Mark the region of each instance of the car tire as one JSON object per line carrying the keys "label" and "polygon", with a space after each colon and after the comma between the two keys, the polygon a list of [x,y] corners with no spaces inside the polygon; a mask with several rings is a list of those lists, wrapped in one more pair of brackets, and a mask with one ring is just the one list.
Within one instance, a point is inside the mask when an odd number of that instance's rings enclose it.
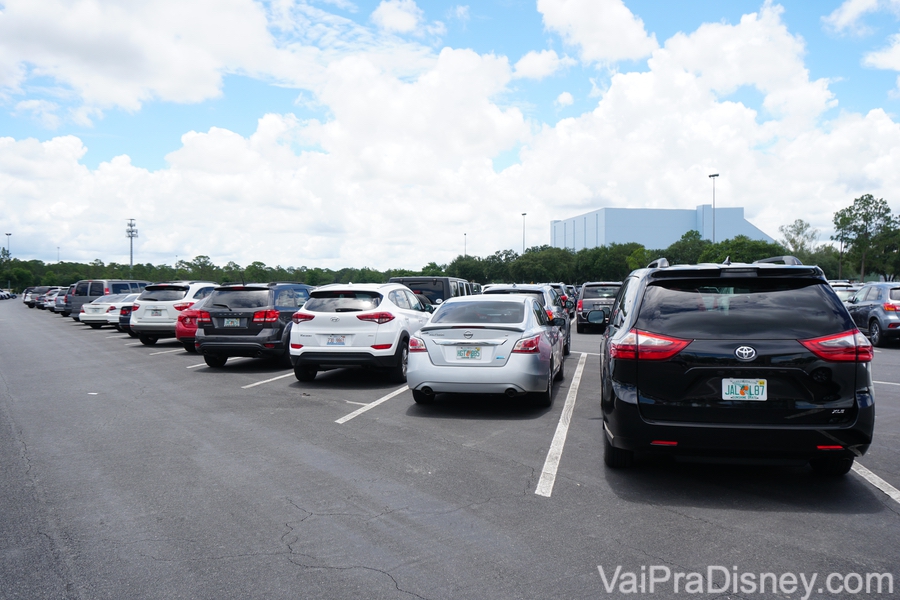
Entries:
{"label": "car tire", "polygon": [[630,467],[633,463],[634,455],[633,451],[617,448],[613,446],[605,432],[603,433],[604,441],[604,462],[607,467],[614,469],[621,469]]}
{"label": "car tire", "polygon": [[390,380],[395,383],[404,383],[407,379],[408,357],[408,342],[405,338],[401,339],[395,356],[397,363],[394,367],[390,367],[388,371]]}
{"label": "car tire", "polygon": [[88,325],[93,329],[99,329],[101,328],[101,324],[91,323]]}
{"label": "car tire", "polygon": [[871,340],[872,345],[876,347],[883,347],[885,344],[884,336],[878,321],[873,319],[869,325],[869,336]]}
{"label": "car tire", "polygon": [[411,390],[414,401],[418,404],[432,404],[435,398],[434,394],[426,394],[419,390]]}
{"label": "car tire", "polygon": [[157,344],[158,339],[157,337],[145,335],[146,334],[139,334],[139,339],[142,344],[150,346]]}
{"label": "car tire", "polygon": [[220,368],[224,367],[226,363],[228,358],[227,356],[213,355],[204,355],[204,359],[207,365],[212,368]]}
{"label": "car tire", "polygon": [[548,371],[547,386],[545,391],[538,392],[533,394],[533,403],[537,406],[543,408],[548,408],[552,406],[553,399],[552,394],[553,371],[552,364]]}
{"label": "car tire", "polygon": [[294,373],[297,380],[301,382],[309,382],[313,381],[316,377],[317,373],[317,369],[313,367],[296,365],[294,367]]}
{"label": "car tire", "polygon": [[828,477],[836,477],[845,475],[850,471],[855,460],[851,457],[842,457],[840,458],[827,458],[810,460],[810,465],[813,471],[816,475]]}
{"label": "car tire", "polygon": [[193,354],[196,354],[197,352],[196,348],[193,342],[189,342],[185,341],[181,343],[186,351]]}
{"label": "car tire", "polygon": [[576,323],[576,329],[577,333],[581,334],[585,333],[585,326],[582,324],[578,323],[577,325]]}
{"label": "car tire", "polygon": [[558,370],[554,378],[554,381],[562,381],[565,376],[565,359],[560,362]]}

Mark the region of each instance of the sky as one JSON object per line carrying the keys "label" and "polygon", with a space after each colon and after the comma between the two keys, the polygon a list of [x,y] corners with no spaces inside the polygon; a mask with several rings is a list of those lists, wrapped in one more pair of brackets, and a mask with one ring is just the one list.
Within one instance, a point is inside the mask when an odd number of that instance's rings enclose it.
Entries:
{"label": "sky", "polygon": [[129,263],[128,219],[135,219],[134,262],[161,265],[205,255],[217,264],[254,262],[291,267],[420,268],[429,262],[446,263],[462,253],[484,257],[500,250],[550,243],[550,222],[604,207],[691,208],[712,202],[711,173],[717,173],[716,206],[744,206],[746,219],[777,240],[780,227],[804,218],[828,242],[834,213],[868,192],[900,212],[900,0],[691,0],[480,0],[476,3],[413,0],[0,0],[0,225],[14,257],[24,260]]}

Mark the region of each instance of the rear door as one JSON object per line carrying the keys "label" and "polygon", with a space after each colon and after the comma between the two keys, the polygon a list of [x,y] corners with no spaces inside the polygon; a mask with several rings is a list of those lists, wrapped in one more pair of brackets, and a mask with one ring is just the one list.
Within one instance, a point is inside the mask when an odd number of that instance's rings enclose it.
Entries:
{"label": "rear door", "polygon": [[[749,278],[715,280],[681,280],[650,283],[643,294],[635,327],[638,345],[658,357],[636,360],[639,410],[644,418],[651,421],[732,424],[810,425],[849,422],[855,415],[857,362],[828,362],[814,353],[800,341],[853,334],[853,324],[823,281]],[[665,350],[686,343],[685,348],[667,357]]]}
{"label": "rear door", "polygon": [[210,315],[212,321],[201,324],[205,336],[257,336],[265,329],[276,327],[281,314],[273,308],[269,287],[252,287],[236,286],[223,289],[214,290],[205,305],[207,311]]}

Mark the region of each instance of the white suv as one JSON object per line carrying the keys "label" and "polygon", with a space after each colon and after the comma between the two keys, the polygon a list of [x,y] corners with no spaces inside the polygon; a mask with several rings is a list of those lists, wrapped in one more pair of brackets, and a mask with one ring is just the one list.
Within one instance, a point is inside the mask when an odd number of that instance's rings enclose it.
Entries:
{"label": "white suv", "polygon": [[161,338],[174,338],[176,334],[176,326],[178,314],[199,300],[209,295],[218,284],[206,281],[176,281],[148,285],[135,301],[130,318],[130,329],[137,334],[141,342],[146,345],[153,345]]}
{"label": "white suv", "polygon": [[318,371],[351,366],[363,366],[380,368],[387,371],[392,381],[400,383],[405,382],[408,359],[408,340],[430,319],[430,312],[408,287],[396,283],[381,284],[333,284],[320,287],[310,292],[310,298],[302,308],[293,315],[290,342],[290,355],[295,374],[299,381],[313,381]]}

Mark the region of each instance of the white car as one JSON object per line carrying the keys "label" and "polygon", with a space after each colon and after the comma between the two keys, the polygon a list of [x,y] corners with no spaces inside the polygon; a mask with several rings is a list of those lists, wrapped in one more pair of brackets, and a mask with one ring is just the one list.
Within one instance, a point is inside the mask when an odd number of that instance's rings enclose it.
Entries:
{"label": "white car", "polygon": [[133,294],[122,295],[121,299],[111,302],[106,311],[107,323],[116,329],[122,331],[120,324],[120,312],[123,306],[131,307],[140,294],[137,293],[131,293]]}
{"label": "white car", "polygon": [[[137,294],[112,294],[110,295],[102,296],[89,303],[83,304],[80,310],[79,317],[79,321],[84,324],[88,325],[92,328],[97,329],[105,325],[118,325],[118,320],[119,310],[129,297],[132,302],[137,296]],[[113,322],[109,316],[115,314],[115,321]]]}
{"label": "white car", "polygon": [[218,284],[207,281],[177,281],[147,285],[135,301],[130,318],[130,327],[144,345],[153,345],[161,338],[176,338],[176,327],[178,314],[199,300],[208,296]]}
{"label": "white car", "polygon": [[305,305],[293,315],[290,339],[290,355],[296,378],[300,381],[312,381],[320,370],[354,366],[374,367],[386,370],[393,382],[405,382],[408,360],[408,341],[428,320],[431,314],[410,289],[399,283],[381,284],[330,284],[313,290]]}

